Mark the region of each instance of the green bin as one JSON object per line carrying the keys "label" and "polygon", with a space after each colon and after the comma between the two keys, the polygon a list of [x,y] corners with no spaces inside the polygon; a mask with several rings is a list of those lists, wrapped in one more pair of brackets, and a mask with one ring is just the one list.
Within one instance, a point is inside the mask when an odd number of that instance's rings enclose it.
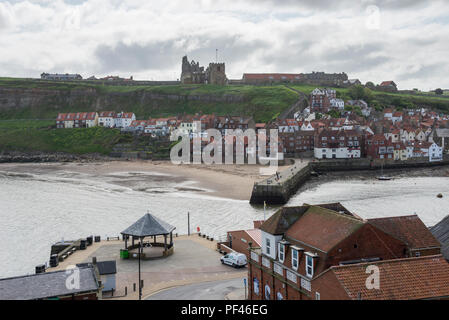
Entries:
{"label": "green bin", "polygon": [[128,259],[129,257],[129,251],[126,249],[121,249],[120,252],[120,258],[123,259]]}

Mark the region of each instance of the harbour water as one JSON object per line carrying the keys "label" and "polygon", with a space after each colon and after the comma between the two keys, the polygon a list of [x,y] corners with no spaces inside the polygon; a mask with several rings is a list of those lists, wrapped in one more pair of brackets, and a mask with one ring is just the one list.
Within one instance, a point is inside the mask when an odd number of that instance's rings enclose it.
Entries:
{"label": "harbour water", "polygon": [[[103,239],[108,236],[115,236],[148,211],[175,226],[179,234],[187,234],[187,212],[190,212],[191,230],[201,227],[201,231],[216,238],[225,235],[226,231],[252,227],[252,221],[262,219],[264,215],[263,208],[250,206],[248,201],[219,198],[204,194],[203,190],[192,186],[194,181],[178,181],[169,176],[154,172],[124,172],[95,175],[67,170],[35,170],[28,172],[6,170],[0,166],[0,278],[34,272],[34,266],[48,261],[51,244],[62,239],[70,240],[91,235],[100,235]],[[287,205],[294,205],[324,203],[339,201],[349,209],[364,218],[400,215],[418,214],[427,225],[433,225],[449,213],[449,177],[420,177],[414,178],[403,178],[382,182],[372,179],[344,179],[306,185]],[[270,206],[267,210],[267,218],[278,208]],[[443,193],[443,199],[436,198],[437,193]]]}

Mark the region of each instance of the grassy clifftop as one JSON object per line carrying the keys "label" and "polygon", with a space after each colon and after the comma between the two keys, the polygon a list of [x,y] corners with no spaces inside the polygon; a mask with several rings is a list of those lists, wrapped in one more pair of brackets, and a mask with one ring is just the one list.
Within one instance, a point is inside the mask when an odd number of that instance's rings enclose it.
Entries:
{"label": "grassy clifftop", "polygon": [[192,114],[196,112],[252,116],[258,122],[267,122],[296,102],[299,96],[297,92],[289,89],[282,85],[268,86],[242,86],[189,85],[139,86],[107,85],[79,82],[61,82],[24,79],[0,78],[0,119],[50,119],[55,118],[58,112],[98,110],[133,111],[139,119],[145,119],[151,116],[155,117],[172,116],[185,113]]}
{"label": "grassy clifftop", "polygon": [[[233,85],[224,86],[206,85],[105,85],[93,82],[69,82],[47,81],[32,79],[0,78],[0,119],[54,119],[58,112],[79,112],[95,110],[101,110],[130,111],[135,113],[138,119],[146,119],[150,117],[159,117],[172,116],[181,114],[208,113],[252,116],[256,122],[266,122],[275,118],[298,100],[299,96],[298,91],[308,95],[317,86],[290,84],[286,86],[281,84],[269,86]],[[378,110],[392,106],[400,108],[427,106],[440,111],[449,112],[449,97],[427,95],[423,93],[389,93],[368,90],[369,95],[365,99]],[[336,88],[338,96],[344,99],[354,98],[349,88]]]}

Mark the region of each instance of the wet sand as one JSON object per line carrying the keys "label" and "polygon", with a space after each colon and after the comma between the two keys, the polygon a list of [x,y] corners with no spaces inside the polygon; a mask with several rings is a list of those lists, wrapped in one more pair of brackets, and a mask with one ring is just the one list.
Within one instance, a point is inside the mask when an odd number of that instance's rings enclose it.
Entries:
{"label": "wet sand", "polygon": [[[139,172],[161,174],[161,179],[177,183],[181,183],[187,181],[192,181],[191,187],[189,191],[203,192],[212,196],[242,200],[249,200],[254,183],[265,178],[259,171],[262,166],[256,165],[175,165],[168,161],[109,161],[105,162],[81,163],[72,162],[68,163],[6,164],[0,164],[0,171],[9,171],[20,174],[36,173],[62,170],[101,176],[117,173],[128,173]],[[289,166],[279,167],[281,171]],[[185,187],[180,187],[182,190],[187,191]]]}

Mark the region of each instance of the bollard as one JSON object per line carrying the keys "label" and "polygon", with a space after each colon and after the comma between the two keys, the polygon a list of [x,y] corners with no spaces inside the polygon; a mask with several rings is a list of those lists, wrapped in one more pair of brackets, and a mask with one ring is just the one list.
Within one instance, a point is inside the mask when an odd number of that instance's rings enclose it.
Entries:
{"label": "bollard", "polygon": [[135,293],[136,289],[136,283],[133,283],[133,290]]}
{"label": "bollard", "polygon": [[145,287],[144,286],[144,281],[142,278],[141,283],[141,288]]}
{"label": "bollard", "polygon": [[127,287],[125,285],[125,296],[127,296]]}

